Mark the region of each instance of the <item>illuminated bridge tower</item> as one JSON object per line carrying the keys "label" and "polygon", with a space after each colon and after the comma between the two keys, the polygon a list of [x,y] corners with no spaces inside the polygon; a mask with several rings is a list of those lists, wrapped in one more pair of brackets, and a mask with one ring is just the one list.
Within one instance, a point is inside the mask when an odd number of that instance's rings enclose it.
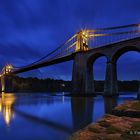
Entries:
{"label": "illuminated bridge tower", "polygon": [[73,66],[73,68],[72,83],[73,87],[72,92],[76,94],[76,93],[79,94],[86,93],[86,94],[90,93],[94,93],[93,76],[92,64],[90,65],[87,64],[87,59],[85,57],[85,50],[86,52],[89,48],[88,47],[88,41],[89,37],[88,36],[88,32],[84,31],[80,31],[77,36],[77,42],[75,52],[76,52],[75,55]]}
{"label": "illuminated bridge tower", "polygon": [[7,65],[3,68],[1,78],[1,91],[6,93],[11,92],[13,91],[12,78],[12,76],[11,71],[13,67],[11,65]]}

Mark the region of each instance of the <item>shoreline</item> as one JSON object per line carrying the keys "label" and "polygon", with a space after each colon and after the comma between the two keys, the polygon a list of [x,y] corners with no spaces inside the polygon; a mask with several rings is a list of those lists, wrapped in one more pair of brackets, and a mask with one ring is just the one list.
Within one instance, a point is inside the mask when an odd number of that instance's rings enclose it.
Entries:
{"label": "shoreline", "polygon": [[71,140],[129,140],[140,139],[140,101],[138,100],[134,100],[136,101],[129,101],[122,103],[124,104],[119,105],[113,109],[113,115],[109,114],[105,114],[103,118],[94,123],[89,124],[89,125],[84,128],[79,130],[73,134],[72,135],[70,139]]}

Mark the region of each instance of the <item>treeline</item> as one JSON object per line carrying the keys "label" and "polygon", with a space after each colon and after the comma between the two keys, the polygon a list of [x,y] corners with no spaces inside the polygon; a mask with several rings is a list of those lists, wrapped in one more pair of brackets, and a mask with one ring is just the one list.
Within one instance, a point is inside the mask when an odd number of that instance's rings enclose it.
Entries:
{"label": "treeline", "polygon": [[[71,91],[72,87],[72,82],[70,81],[59,80],[47,78],[48,79],[41,79],[29,77],[30,78],[24,78],[16,76],[13,79],[13,87],[14,91],[18,91],[16,92],[23,91],[40,92],[67,92]],[[118,81],[118,85],[119,91],[138,91],[138,81],[134,80],[135,81]],[[95,91],[102,92],[104,89],[104,81],[94,81],[95,87]]]}
{"label": "treeline", "polygon": [[[131,81],[118,81],[118,90],[121,91],[138,91],[139,82],[135,80]],[[104,81],[97,81],[93,82],[95,83],[95,91],[101,92],[104,91]]]}
{"label": "treeline", "polygon": [[71,82],[69,81],[58,80],[50,79],[51,78],[43,79],[33,78],[31,77],[27,78],[17,77],[17,76],[13,78],[13,90],[16,91],[25,91],[40,92],[48,92],[46,91],[50,92],[57,91],[57,92],[61,91],[66,92],[66,91],[70,91],[71,87]]}

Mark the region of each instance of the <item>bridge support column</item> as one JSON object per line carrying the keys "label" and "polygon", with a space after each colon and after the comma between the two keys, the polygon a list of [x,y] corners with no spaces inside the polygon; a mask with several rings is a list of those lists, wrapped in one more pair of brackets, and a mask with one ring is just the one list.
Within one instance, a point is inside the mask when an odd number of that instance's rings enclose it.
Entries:
{"label": "bridge support column", "polygon": [[109,62],[107,62],[106,75],[105,82],[104,91],[104,95],[107,96],[113,96],[118,95],[118,86],[117,77],[116,62],[107,61]]}
{"label": "bridge support column", "polygon": [[8,93],[6,92],[12,92],[13,90],[12,80],[12,76],[10,75],[5,75],[1,76],[1,82],[2,92]]}
{"label": "bridge support column", "polygon": [[140,82],[139,80],[138,87],[137,99],[140,100]]}
{"label": "bridge support column", "polygon": [[73,67],[72,82],[73,90],[72,88],[72,93],[83,94],[94,93],[94,89],[93,74],[92,65],[88,65],[87,62],[86,58],[84,54],[85,53],[80,52],[76,54],[75,57]]}

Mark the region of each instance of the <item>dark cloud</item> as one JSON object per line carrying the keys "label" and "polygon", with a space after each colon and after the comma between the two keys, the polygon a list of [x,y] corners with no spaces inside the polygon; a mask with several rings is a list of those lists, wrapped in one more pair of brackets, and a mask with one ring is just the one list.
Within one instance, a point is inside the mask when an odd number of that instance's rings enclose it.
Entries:
{"label": "dark cloud", "polygon": [[[139,16],[140,10],[139,6],[140,2],[139,0],[95,0],[0,0],[0,48],[1,46],[0,57],[1,61],[0,68],[6,63],[12,63],[18,66],[25,65],[36,60],[41,57],[45,55],[52,50],[57,47],[76,32],[77,32],[82,28],[93,28],[100,27],[121,25],[140,22],[140,18]],[[47,76],[51,76],[65,78],[71,78],[72,61],[71,63],[67,63],[49,67],[34,71],[33,70],[34,75],[41,76],[40,72]],[[96,78],[101,78],[104,76],[102,71],[104,62],[99,60],[96,71],[101,74]],[[131,52],[132,57],[128,58],[130,63],[139,63],[140,57]],[[127,76],[132,78],[133,75],[128,72]],[[122,63],[126,63],[124,59]],[[120,71],[124,72],[121,68]],[[66,70],[66,72],[63,71]]]}

